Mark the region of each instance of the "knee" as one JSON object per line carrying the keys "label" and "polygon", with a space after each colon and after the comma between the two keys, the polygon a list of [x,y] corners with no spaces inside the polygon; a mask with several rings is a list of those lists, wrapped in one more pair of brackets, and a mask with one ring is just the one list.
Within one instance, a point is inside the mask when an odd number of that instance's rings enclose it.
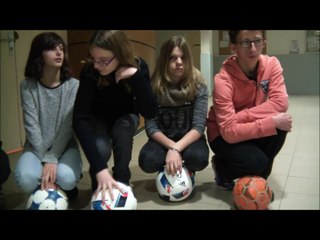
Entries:
{"label": "knee", "polygon": [[201,158],[196,160],[194,159],[191,161],[187,161],[186,159],[185,163],[186,167],[191,171],[193,172],[198,171],[200,171],[207,167],[209,162],[208,157],[206,158]]}
{"label": "knee", "polygon": [[152,173],[154,172],[152,168],[148,162],[144,161],[139,159],[139,166],[144,172],[148,173]]}
{"label": "knee", "polygon": [[144,172],[148,173],[152,173],[156,172],[160,170],[161,166],[160,167],[156,164],[155,163],[152,159],[144,157],[140,155],[139,158],[139,166]]}
{"label": "knee", "polygon": [[256,157],[252,156],[252,158],[247,162],[247,166],[246,167],[248,172],[253,174],[257,174],[257,175],[263,171],[266,167],[268,162],[268,159],[269,158],[260,156],[261,157]]}
{"label": "knee", "polygon": [[207,167],[209,163],[209,152],[207,151],[190,151],[186,152],[185,164],[187,168],[191,171],[200,171]]}
{"label": "knee", "polygon": [[15,171],[15,180],[17,185],[25,192],[29,193],[36,189],[40,184],[40,176],[38,176],[34,173],[26,171]]}
{"label": "knee", "polygon": [[76,184],[78,180],[75,173],[70,167],[64,166],[59,166],[59,168],[57,170],[57,183],[62,189],[66,190],[70,190],[77,186],[76,185]]}
{"label": "knee", "polygon": [[130,132],[131,135],[131,131],[129,130],[133,129],[134,126],[132,122],[122,118],[120,119],[118,119],[111,130],[111,135],[114,136],[128,136]]}
{"label": "knee", "polygon": [[159,169],[154,167],[154,166],[151,165],[153,164],[141,164],[139,163],[140,168],[145,172],[148,173],[153,173],[159,171]]}
{"label": "knee", "polygon": [[209,164],[208,157],[204,158],[202,158],[199,162],[199,169],[195,171],[200,171],[206,168],[208,165]]}
{"label": "knee", "polygon": [[125,116],[124,116],[117,120],[112,129],[111,130],[111,134],[112,138],[116,138],[127,139],[131,141],[135,133],[138,126],[138,124],[139,118],[134,114],[130,114]]}

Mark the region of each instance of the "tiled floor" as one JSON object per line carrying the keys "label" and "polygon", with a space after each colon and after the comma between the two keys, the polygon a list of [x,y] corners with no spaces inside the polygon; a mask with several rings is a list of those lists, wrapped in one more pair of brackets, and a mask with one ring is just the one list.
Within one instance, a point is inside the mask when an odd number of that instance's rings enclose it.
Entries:
{"label": "tiled floor", "polygon": [[[275,193],[275,201],[270,204],[269,208],[274,210],[281,209],[320,209],[319,206],[319,96],[290,96],[290,104],[289,111],[293,117],[293,130],[287,135],[287,139],[284,146],[275,160],[273,170],[269,179],[269,183]],[[155,186],[155,180],[156,174],[146,174],[139,167],[137,162],[139,151],[142,146],[146,141],[146,136],[144,131],[135,137],[134,144],[134,150],[130,166],[132,171],[132,176],[131,180],[133,185],[135,195],[138,201],[138,210],[159,210],[163,209],[170,210],[184,209],[193,210],[228,210],[233,209],[232,198],[231,192],[219,189],[213,182],[214,176],[210,163],[206,169],[196,174],[196,186],[191,198],[186,201],[178,203],[168,203],[159,198]],[[25,207],[27,196],[21,192],[15,184],[13,178],[13,173],[3,187],[6,199],[7,209],[24,209]],[[84,176],[78,185],[80,192],[79,199],[70,207],[73,209],[90,209],[89,205],[91,197],[90,192],[90,182],[88,172],[88,163],[84,157]],[[12,169],[14,169],[19,154],[10,155]]]}

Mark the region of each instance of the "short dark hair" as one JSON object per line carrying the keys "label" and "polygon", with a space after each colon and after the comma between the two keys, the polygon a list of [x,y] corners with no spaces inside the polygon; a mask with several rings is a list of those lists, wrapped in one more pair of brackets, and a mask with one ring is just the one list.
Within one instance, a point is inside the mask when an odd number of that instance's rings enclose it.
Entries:
{"label": "short dark hair", "polygon": [[[241,30],[229,30],[229,36],[230,42],[234,44],[237,43],[237,36]],[[261,31],[263,35],[265,33],[261,30],[257,30],[257,31]],[[254,31],[253,29],[252,31]]]}
{"label": "short dark hair", "polygon": [[240,30],[229,30],[229,38],[231,43],[235,44],[237,41],[236,39],[238,34],[239,34]]}
{"label": "short dark hair", "polygon": [[63,45],[63,49],[64,55],[63,63],[60,69],[61,71],[60,76],[60,80],[63,81],[70,79],[69,64],[66,54],[67,50],[66,45],[61,37],[57,34],[53,32],[45,32],[39,34],[33,39],[27,61],[24,74],[26,78],[34,78],[38,80],[42,79],[43,72],[43,68],[45,64],[44,60],[41,53],[45,50],[50,50],[61,44]]}

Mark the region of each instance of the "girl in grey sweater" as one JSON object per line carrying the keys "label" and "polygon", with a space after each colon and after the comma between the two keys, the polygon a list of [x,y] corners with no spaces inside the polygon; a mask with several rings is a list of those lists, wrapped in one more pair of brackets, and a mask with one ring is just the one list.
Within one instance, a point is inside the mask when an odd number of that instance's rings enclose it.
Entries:
{"label": "girl in grey sweater", "polygon": [[73,106],[79,83],[77,79],[71,78],[68,69],[68,63],[66,57],[66,46],[61,37],[52,32],[38,34],[33,40],[25,69],[25,78],[20,85],[21,101],[23,112],[23,117],[26,134],[26,139],[23,152],[17,164],[15,171],[15,178],[18,185],[26,192],[31,192],[41,185],[41,189],[55,188],[57,183],[65,191],[69,197],[77,193],[76,184],[80,179],[82,168],[82,162],[79,149],[76,143],[72,126],[72,120]]}
{"label": "girl in grey sweater", "polygon": [[179,170],[181,173],[183,163],[192,172],[203,170],[208,164],[208,158],[209,152],[204,133],[206,123],[208,100],[208,93],[206,84],[199,71],[193,66],[191,52],[185,39],[180,36],[174,36],[163,44],[155,71],[152,77],[152,83],[153,91],[157,97],[159,105],[159,111],[155,118],[147,119],[145,127],[146,133],[149,138],[148,142],[142,147],[139,157],[139,164],[143,171],[150,173],[156,172],[160,170],[165,166],[168,173],[175,175]]}

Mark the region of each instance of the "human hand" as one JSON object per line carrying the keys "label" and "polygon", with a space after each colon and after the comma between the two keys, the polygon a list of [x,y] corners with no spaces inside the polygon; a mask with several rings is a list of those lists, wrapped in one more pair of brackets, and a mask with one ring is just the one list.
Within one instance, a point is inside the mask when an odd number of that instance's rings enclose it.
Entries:
{"label": "human hand", "polygon": [[279,113],[273,117],[274,123],[275,121],[276,128],[280,129],[281,130],[290,132],[292,127],[292,118],[290,114],[286,113]]}
{"label": "human hand", "polygon": [[169,149],[166,156],[166,171],[173,176],[179,172],[180,174],[182,171],[182,166],[183,162],[181,154],[177,150]]}
{"label": "human hand", "polygon": [[56,189],[55,181],[56,183],[56,174],[57,164],[53,163],[45,163],[45,164],[42,171],[41,189],[42,190],[47,190],[50,188]]}
{"label": "human hand", "polygon": [[117,84],[120,80],[128,78],[132,76],[132,75],[136,73],[137,69],[138,68],[130,67],[121,67],[116,71],[115,76],[116,82]]}
{"label": "human hand", "polygon": [[106,192],[108,189],[111,199],[114,200],[114,197],[112,189],[113,187],[114,186],[119,189],[121,193],[125,193],[124,192],[110,174],[108,169],[104,169],[102,170],[96,174],[97,182],[98,182],[98,186],[94,194],[96,198],[101,190],[102,192],[102,198],[104,201]]}

